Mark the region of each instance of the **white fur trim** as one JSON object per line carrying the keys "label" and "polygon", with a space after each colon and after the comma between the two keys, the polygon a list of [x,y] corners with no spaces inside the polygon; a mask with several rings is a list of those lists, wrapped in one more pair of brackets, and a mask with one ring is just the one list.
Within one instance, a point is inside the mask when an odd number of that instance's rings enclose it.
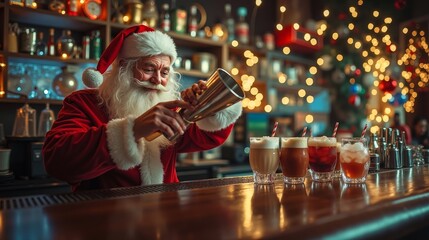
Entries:
{"label": "white fur trim", "polygon": [[140,168],[140,172],[142,181],[142,185],[159,184],[163,183],[163,177],[164,173],[163,166],[161,160],[161,150],[158,139],[156,139],[150,142],[145,142],[145,152]]}
{"label": "white fur trim", "polygon": [[133,128],[136,117],[132,116],[127,117],[127,118],[111,120],[107,125],[107,137],[108,147],[112,158],[120,170],[126,170],[140,165],[140,172],[142,185],[157,184],[163,183],[163,179],[164,171],[160,156],[161,156],[160,151],[161,147],[166,141],[165,137],[160,137],[150,142],[148,142],[142,139],[137,143],[135,141]]}
{"label": "white fur trim", "polygon": [[89,88],[96,88],[100,86],[103,81],[103,76],[97,69],[93,68],[86,68],[82,74],[82,79],[84,84]]}
{"label": "white fur trim", "polygon": [[135,117],[126,117],[128,118],[110,120],[106,127],[107,139],[108,147],[112,158],[120,170],[127,170],[141,164],[145,148],[144,147],[144,141],[142,140],[136,143],[133,131]]}
{"label": "white fur trim", "polygon": [[163,54],[170,56],[172,65],[177,57],[177,53],[175,44],[171,37],[164,33],[159,31],[146,31],[148,32],[135,33],[125,38],[121,51],[119,55],[120,58],[134,58],[144,56],[153,56]]}
{"label": "white fur trim", "polygon": [[241,101],[237,103],[218,112],[213,116],[208,117],[196,122],[197,126],[202,130],[214,132],[225,128],[236,121],[240,116],[242,112],[242,105]]}

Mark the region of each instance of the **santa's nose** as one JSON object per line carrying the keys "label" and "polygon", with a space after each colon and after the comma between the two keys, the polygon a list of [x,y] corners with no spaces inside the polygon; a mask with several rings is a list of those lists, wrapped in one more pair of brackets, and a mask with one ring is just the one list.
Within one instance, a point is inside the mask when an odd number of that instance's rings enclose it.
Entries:
{"label": "santa's nose", "polygon": [[155,85],[161,84],[161,77],[159,72],[157,71],[155,71],[152,76],[150,80],[153,84],[157,84]]}

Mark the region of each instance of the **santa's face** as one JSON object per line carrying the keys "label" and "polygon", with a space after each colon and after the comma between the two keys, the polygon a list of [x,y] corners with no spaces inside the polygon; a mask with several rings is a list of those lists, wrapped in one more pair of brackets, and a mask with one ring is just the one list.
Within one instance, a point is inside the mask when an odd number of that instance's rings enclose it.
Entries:
{"label": "santa's face", "polygon": [[137,62],[133,71],[133,76],[137,82],[136,82],[138,86],[145,88],[149,90],[157,90],[166,91],[167,89],[165,88],[168,82],[170,72],[170,68],[171,62],[170,57],[165,55],[156,55],[158,56],[144,57]]}

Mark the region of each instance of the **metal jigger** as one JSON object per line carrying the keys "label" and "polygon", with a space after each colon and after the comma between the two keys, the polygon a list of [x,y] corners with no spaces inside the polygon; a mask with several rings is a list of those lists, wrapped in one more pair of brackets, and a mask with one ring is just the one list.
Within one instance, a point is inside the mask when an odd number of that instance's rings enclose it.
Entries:
{"label": "metal jigger", "polygon": [[[240,101],[244,98],[244,93],[241,87],[231,75],[226,71],[224,69],[218,68],[207,80],[206,84],[207,88],[202,94],[198,96],[198,103],[191,112],[189,109],[181,109],[178,111],[185,123],[189,124],[213,115],[218,112]],[[145,138],[147,141],[151,141],[161,135],[161,132],[157,131]],[[170,141],[175,141],[180,134],[178,133],[169,138]]]}

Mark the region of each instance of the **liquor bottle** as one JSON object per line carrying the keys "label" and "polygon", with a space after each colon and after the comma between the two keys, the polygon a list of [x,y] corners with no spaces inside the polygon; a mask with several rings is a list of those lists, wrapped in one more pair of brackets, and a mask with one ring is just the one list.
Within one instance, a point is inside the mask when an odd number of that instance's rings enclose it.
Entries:
{"label": "liquor bottle", "polygon": [[96,30],[92,32],[92,34],[90,42],[90,58],[92,59],[99,60],[101,55],[101,42],[100,31],[98,30]]}
{"label": "liquor bottle", "polygon": [[160,17],[160,21],[159,25],[161,30],[166,32],[170,31],[170,26],[171,22],[169,10],[169,5],[168,3],[164,3],[162,6],[161,16]]}
{"label": "liquor bottle", "polygon": [[54,32],[55,31],[54,28],[50,28],[49,31],[49,36],[47,44],[47,55],[50,56],[54,56],[56,55],[55,51],[55,47]]}
{"label": "liquor bottle", "polygon": [[249,42],[249,25],[245,20],[245,19],[247,15],[247,8],[245,7],[239,7],[237,10],[237,14],[239,18],[237,23],[235,27],[235,31],[236,37],[238,42],[242,44],[248,44]]}
{"label": "liquor bottle", "polygon": [[172,31],[179,33],[186,33],[187,19],[187,14],[186,10],[179,8],[176,7],[176,1],[174,0],[172,0],[171,7],[171,15],[170,13],[171,19],[171,27]]}
{"label": "liquor bottle", "polygon": [[196,37],[198,28],[197,10],[197,9],[196,5],[191,5],[190,8],[189,15],[188,24],[187,27],[188,25],[187,31],[188,29],[188,34],[192,37]]}
{"label": "liquor bottle", "polygon": [[74,53],[75,41],[72,36],[70,30],[63,30],[62,36],[57,40],[57,52],[60,57],[65,58],[70,58],[73,54]]}
{"label": "liquor bottle", "polygon": [[47,53],[47,46],[45,42],[44,41],[44,36],[43,32],[38,32],[38,39],[36,43],[35,49],[36,51],[36,55],[41,56],[45,56]]}
{"label": "liquor bottle", "polygon": [[227,3],[229,4],[225,4],[225,15],[223,25],[226,26],[228,33],[228,42],[232,42],[235,38],[235,21],[231,13],[231,4]]}
{"label": "liquor bottle", "polygon": [[90,36],[87,36],[87,35],[83,37],[82,44],[82,58],[85,59],[90,59],[90,40],[91,40]]}
{"label": "liquor bottle", "polygon": [[67,15],[72,16],[77,16],[78,14],[78,0],[67,0]]}

